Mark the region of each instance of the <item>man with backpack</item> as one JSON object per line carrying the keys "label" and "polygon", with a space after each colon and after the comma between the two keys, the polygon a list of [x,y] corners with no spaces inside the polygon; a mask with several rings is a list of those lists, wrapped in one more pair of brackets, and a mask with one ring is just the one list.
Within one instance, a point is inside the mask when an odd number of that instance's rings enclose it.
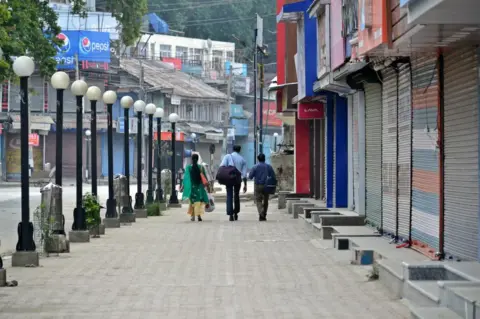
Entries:
{"label": "man with backpack", "polygon": [[257,157],[259,163],[254,166],[250,172],[249,179],[254,179],[255,189],[255,195],[257,208],[259,216],[259,221],[266,221],[268,207],[269,195],[275,193],[277,182],[276,178],[275,173],[271,165],[265,163],[265,155],[261,152]]}
{"label": "man with backpack", "polygon": [[247,189],[247,165],[245,159],[240,155],[241,147],[242,146],[236,145],[233,148],[233,153],[226,155],[221,162],[216,178],[219,183],[226,186],[227,196],[227,213],[230,221],[234,221],[238,220],[238,215],[240,211],[240,192],[242,180],[243,180],[244,184],[243,192],[246,193]]}

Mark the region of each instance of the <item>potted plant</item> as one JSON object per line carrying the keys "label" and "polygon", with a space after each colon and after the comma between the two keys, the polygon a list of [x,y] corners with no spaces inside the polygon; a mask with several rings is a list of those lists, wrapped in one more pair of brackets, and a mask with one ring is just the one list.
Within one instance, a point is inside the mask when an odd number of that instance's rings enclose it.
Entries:
{"label": "potted plant", "polygon": [[100,237],[100,230],[101,218],[100,214],[101,206],[99,202],[97,197],[90,193],[84,194],[83,201],[84,208],[85,210],[87,227],[90,233],[94,237]]}

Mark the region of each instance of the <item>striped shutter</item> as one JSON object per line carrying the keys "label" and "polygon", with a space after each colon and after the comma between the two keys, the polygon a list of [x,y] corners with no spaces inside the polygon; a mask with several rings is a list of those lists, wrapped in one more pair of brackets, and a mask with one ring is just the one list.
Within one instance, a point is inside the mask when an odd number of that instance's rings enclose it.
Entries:
{"label": "striped shutter", "polygon": [[333,130],[334,134],[333,139],[333,172],[332,170],[333,176],[333,199],[332,204],[333,202],[333,207],[336,207],[336,134],[337,136],[336,127],[336,101],[335,99],[335,104],[333,110]]}
{"label": "striped shutter", "polygon": [[351,97],[352,101],[352,137],[353,169],[353,197],[354,211],[359,212],[358,207],[359,209],[359,115],[359,106],[358,97],[359,93],[356,93]]}
{"label": "striped shutter", "polygon": [[445,164],[444,187],[444,220],[445,224],[444,235],[446,253],[465,260],[478,260],[479,187],[478,166],[479,121],[478,116],[479,99],[478,74],[478,64],[476,50],[472,46],[461,49],[457,49],[445,56],[444,123]]}
{"label": "striped shutter", "polygon": [[424,247],[424,244],[433,249],[429,254],[433,256],[439,250],[439,206],[440,196],[439,173],[439,154],[437,147],[438,84],[437,69],[437,56],[423,56],[416,58],[412,58],[412,83],[413,133],[412,180],[412,228],[411,233],[413,246]]}
{"label": "striped shutter", "polygon": [[382,137],[382,86],[379,84],[365,84],[365,105],[366,109],[365,113],[366,131],[366,153],[365,157],[366,165],[366,215],[367,223],[381,230],[382,226]]}
{"label": "striped shutter", "polygon": [[324,199],[326,203],[327,201],[327,193],[328,195],[327,188],[328,182],[327,178],[330,173],[327,168],[327,163],[328,143],[328,133],[327,135],[328,130],[329,120],[327,116],[327,111],[325,110],[324,127],[324,150],[323,154],[324,162]]}
{"label": "striped shutter", "polygon": [[397,222],[397,78],[395,72],[390,68],[383,72],[383,84],[382,101],[383,107],[382,134],[382,196],[383,218],[383,230],[385,234],[396,236]]}
{"label": "striped shutter", "polygon": [[398,100],[398,121],[397,125],[398,139],[398,198],[398,236],[405,240],[409,240],[410,236],[411,212],[411,160],[412,136],[411,91],[411,72],[409,64],[405,64],[399,67]]}

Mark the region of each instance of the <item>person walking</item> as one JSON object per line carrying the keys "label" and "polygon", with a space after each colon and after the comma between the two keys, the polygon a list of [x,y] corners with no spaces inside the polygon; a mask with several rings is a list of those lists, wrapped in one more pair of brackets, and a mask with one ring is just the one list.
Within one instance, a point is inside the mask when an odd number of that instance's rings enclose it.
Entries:
{"label": "person walking", "polygon": [[227,213],[230,221],[234,221],[238,220],[238,215],[240,212],[240,195],[241,183],[243,179],[244,185],[243,192],[246,193],[247,191],[247,165],[245,159],[240,155],[241,147],[242,146],[236,145],[233,148],[233,153],[225,155],[219,167],[224,167],[233,166],[237,169],[239,174],[241,174],[241,180],[237,183],[233,185],[226,185],[227,197]]}
{"label": "person walking", "polygon": [[199,158],[198,154],[193,154],[191,158],[193,163],[186,167],[182,188],[182,200],[189,199],[189,208],[187,214],[191,215],[191,221],[195,221],[195,217],[197,217],[198,221],[202,221],[202,216],[205,211],[205,205],[209,203],[209,199],[206,188],[209,186],[204,184],[209,182],[207,182],[205,169],[202,165],[198,164]]}
{"label": "person walking", "polygon": [[271,165],[265,163],[265,156],[262,152],[257,156],[258,162],[252,169],[249,174],[249,179],[254,179],[255,195],[257,209],[259,216],[259,221],[266,221],[268,207],[269,195],[275,192],[276,182],[276,178],[275,173]]}

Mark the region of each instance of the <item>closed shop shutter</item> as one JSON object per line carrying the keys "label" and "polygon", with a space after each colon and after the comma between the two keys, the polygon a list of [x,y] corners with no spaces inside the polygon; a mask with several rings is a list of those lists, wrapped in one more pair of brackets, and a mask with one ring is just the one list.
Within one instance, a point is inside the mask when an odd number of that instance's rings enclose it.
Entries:
{"label": "closed shop shutter", "polygon": [[[76,132],[68,132],[64,131],[62,137],[63,141],[62,146],[63,153],[62,162],[62,176],[66,178],[76,178]],[[46,162],[52,163],[52,169],[56,164],[56,132],[51,132],[53,133],[48,134],[46,138],[47,143],[46,146]],[[85,152],[85,146],[84,149]]]}
{"label": "closed shop shutter", "polygon": [[412,58],[412,91],[413,125],[412,132],[413,136],[412,155],[412,226],[411,233],[413,246],[420,247],[428,246],[433,249],[433,254],[439,250],[439,202],[440,196],[439,177],[439,153],[437,149],[437,129],[438,95],[437,66],[437,56],[423,56],[416,58]]}
{"label": "closed shop shutter", "polygon": [[366,124],[366,215],[367,223],[374,227],[382,229],[382,86],[379,84],[365,84]]}
{"label": "closed shop shutter", "polygon": [[397,220],[397,80],[395,72],[390,69],[383,72],[383,84],[382,101],[383,107],[382,134],[382,197],[383,219],[383,231],[387,234],[396,236]]}
{"label": "closed shop shutter", "polygon": [[333,109],[333,130],[334,134],[333,139],[333,185],[333,199],[332,204],[333,202],[333,207],[336,207],[336,138],[337,134],[336,129],[336,104]]}
{"label": "closed shop shutter", "polygon": [[472,47],[457,50],[445,56],[445,96],[444,122],[445,144],[444,205],[445,225],[444,234],[446,253],[462,259],[473,260],[478,260],[478,215],[479,209],[478,200],[479,196],[478,159],[478,75],[478,67],[476,49]]}
{"label": "closed shop shutter", "polygon": [[326,203],[327,201],[327,186],[328,188],[327,177],[329,173],[330,173],[327,168],[327,163],[328,143],[328,133],[327,135],[329,122],[327,116],[325,116],[324,125],[324,145],[323,150],[324,150],[323,154],[324,164],[324,173],[325,171],[324,178],[324,199]]}
{"label": "closed shop shutter", "polygon": [[399,67],[398,100],[398,125],[397,129],[398,133],[398,182],[398,236],[403,239],[409,240],[411,217],[411,157],[412,137],[411,93],[411,72],[409,64],[405,64]]}
{"label": "closed shop shutter", "polygon": [[[20,138],[21,140],[21,135],[17,133],[6,133],[5,136],[5,145],[6,177],[7,181],[21,181],[21,145]],[[39,176],[42,176],[43,166],[43,144],[44,140],[42,136],[39,136],[39,146],[32,147],[34,165],[34,169],[32,174],[32,178],[39,178]]]}
{"label": "closed shop shutter", "polygon": [[353,146],[352,144],[353,160],[353,198],[354,210],[358,213],[359,193],[359,128],[359,118],[358,116],[359,112],[358,107],[359,103],[358,98],[359,93],[355,93],[352,97],[352,140]]}

